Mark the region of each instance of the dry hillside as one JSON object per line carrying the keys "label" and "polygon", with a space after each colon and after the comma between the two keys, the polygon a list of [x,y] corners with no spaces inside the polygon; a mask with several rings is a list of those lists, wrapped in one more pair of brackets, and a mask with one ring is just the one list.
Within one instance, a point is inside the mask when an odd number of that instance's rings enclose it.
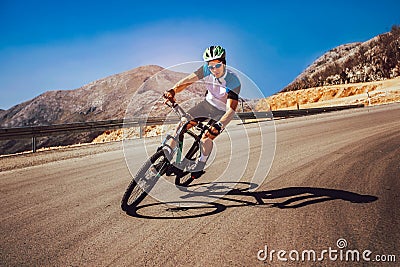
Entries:
{"label": "dry hillside", "polygon": [[357,104],[374,105],[396,102],[400,102],[400,77],[397,78],[373,82],[348,84],[327,86],[318,87],[300,90],[279,93],[262,100],[260,100],[256,106],[256,110],[260,111],[265,110],[295,109],[300,108],[310,108],[332,106]]}
{"label": "dry hillside", "polygon": [[0,119],[0,127],[16,127],[46,125],[50,125],[67,123],[116,119],[123,118],[127,107],[132,97],[143,82],[156,73],[163,69],[157,66],[145,66],[95,81],[74,90],[58,90],[46,92],[30,100],[15,106],[4,112]]}
{"label": "dry hillside", "polygon": [[377,36],[367,41],[341,45],[330,50],[317,59],[287,86],[281,91],[283,92],[332,85],[377,81],[394,78],[400,75],[400,27],[394,25],[391,31]]}

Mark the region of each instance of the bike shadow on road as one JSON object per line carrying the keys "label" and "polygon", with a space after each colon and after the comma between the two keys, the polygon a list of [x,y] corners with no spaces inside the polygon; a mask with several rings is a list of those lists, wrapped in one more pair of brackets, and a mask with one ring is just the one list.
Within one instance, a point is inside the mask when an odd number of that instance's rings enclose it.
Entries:
{"label": "bike shadow on road", "polygon": [[[296,209],[329,201],[338,200],[361,204],[371,203],[378,200],[378,196],[364,195],[348,191],[335,189],[312,187],[290,187],[272,190],[262,191],[251,191],[251,189],[258,188],[256,184],[245,182],[241,182],[230,185],[226,183],[213,182],[198,184],[183,189],[187,194],[182,201],[162,203],[158,202],[141,205],[131,209],[127,213],[134,217],[150,219],[183,219],[210,216],[224,211],[229,208],[240,207],[262,207],[284,209]],[[206,186],[207,190],[200,192],[191,189],[200,186]],[[198,201],[194,200],[197,196],[205,197],[211,201]]]}

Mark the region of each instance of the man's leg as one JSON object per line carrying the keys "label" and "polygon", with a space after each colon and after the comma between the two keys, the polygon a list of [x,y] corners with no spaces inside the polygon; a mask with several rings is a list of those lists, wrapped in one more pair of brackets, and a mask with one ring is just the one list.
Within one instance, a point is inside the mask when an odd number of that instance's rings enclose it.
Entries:
{"label": "man's leg", "polygon": [[191,172],[192,174],[192,178],[197,178],[201,176],[204,172],[204,169],[207,161],[211,153],[213,146],[213,139],[216,137],[211,135],[209,136],[211,137],[203,136],[200,143],[200,157],[194,164],[189,167],[187,171]]}
{"label": "man's leg", "polygon": [[207,160],[212,151],[213,145],[213,139],[215,138],[210,138],[206,136],[203,136],[201,140],[201,152],[200,161],[205,163]]}
{"label": "man's leg", "polygon": [[[175,139],[171,138],[168,144],[166,144],[170,147],[166,149],[170,153],[171,153],[174,148],[175,148],[177,143]],[[188,130],[194,126],[198,125],[196,121],[191,121],[187,124],[186,129],[187,130]],[[178,124],[176,128],[175,129],[175,136],[178,131],[182,124]],[[169,151],[170,149],[171,151]]]}

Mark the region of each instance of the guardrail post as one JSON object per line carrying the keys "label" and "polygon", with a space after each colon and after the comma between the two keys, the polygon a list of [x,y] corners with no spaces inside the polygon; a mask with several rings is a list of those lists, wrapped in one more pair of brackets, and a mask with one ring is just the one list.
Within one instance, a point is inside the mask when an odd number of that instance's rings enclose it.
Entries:
{"label": "guardrail post", "polygon": [[368,106],[371,106],[371,100],[369,92],[367,90],[367,96]]}
{"label": "guardrail post", "polygon": [[36,136],[32,136],[32,152],[35,153],[36,153]]}
{"label": "guardrail post", "polygon": [[139,123],[139,138],[142,139],[143,135],[143,127],[141,123]]}

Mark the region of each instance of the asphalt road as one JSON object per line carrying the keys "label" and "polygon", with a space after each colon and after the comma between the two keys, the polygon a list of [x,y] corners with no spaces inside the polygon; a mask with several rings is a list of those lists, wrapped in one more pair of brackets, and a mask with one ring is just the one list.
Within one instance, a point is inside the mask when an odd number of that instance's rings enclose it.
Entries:
{"label": "asphalt road", "polygon": [[[130,216],[120,209],[121,197],[131,178],[121,148],[53,162],[1,172],[0,177],[1,224],[0,265],[5,266],[214,266],[253,266],[302,264],[306,266],[342,266],[369,265],[398,266],[400,259],[400,163],[400,104],[344,111],[315,116],[276,121],[276,149],[272,167],[256,190],[245,190],[254,185],[244,178],[250,177],[259,163],[251,159],[246,166],[242,181],[221,195],[206,192],[215,202],[202,205],[188,197],[182,203],[189,207],[179,208],[148,197]],[[213,179],[220,174],[221,164],[226,164],[226,154],[240,159],[243,151],[239,149],[231,151],[229,137],[218,140],[216,158],[203,177],[187,190],[195,190],[196,186],[219,185]],[[132,169],[138,168],[146,156],[139,152],[135,157]],[[245,125],[251,137],[257,134],[257,124],[250,123]],[[257,156],[259,144],[252,141],[249,146],[251,157]],[[377,263],[378,260],[394,261],[393,255],[397,262]]]}

